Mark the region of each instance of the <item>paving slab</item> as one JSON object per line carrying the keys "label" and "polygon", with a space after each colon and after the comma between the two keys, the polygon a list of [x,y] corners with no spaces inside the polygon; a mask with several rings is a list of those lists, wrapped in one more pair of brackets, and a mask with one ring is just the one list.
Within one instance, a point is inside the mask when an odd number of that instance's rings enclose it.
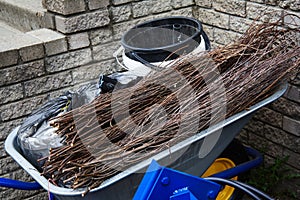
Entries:
{"label": "paving slab", "polygon": [[30,46],[43,43],[42,42],[42,41],[34,37],[17,30],[12,27],[11,27],[3,22],[1,22],[0,25],[0,52],[8,51],[11,50],[15,50],[28,46]]}
{"label": "paving slab", "polygon": [[41,0],[0,0],[0,20],[4,21],[14,27],[22,31],[28,31],[37,29],[42,28],[51,28],[54,26],[53,17],[54,17],[51,13],[47,13],[47,10],[43,8]]}

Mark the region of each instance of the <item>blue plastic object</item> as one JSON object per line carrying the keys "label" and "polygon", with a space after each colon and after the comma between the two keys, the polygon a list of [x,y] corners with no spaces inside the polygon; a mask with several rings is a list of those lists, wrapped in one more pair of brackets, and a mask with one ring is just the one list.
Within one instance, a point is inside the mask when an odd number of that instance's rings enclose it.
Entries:
{"label": "blue plastic object", "polygon": [[[160,166],[155,160],[153,160],[144,176],[142,181],[139,186],[138,190],[136,192],[133,200],[154,200],[158,199],[163,200],[190,200],[211,199],[215,199],[221,189],[220,185],[214,182],[210,181],[174,170]],[[255,167],[261,164],[263,160],[262,156],[259,152],[254,149],[248,147],[244,147],[248,155],[252,157],[252,160],[241,164],[233,168],[211,175],[214,177],[229,179],[234,177]]]}
{"label": "blue plastic object", "polygon": [[170,200],[199,200],[187,189],[189,188],[184,188],[182,189],[174,194],[174,195],[170,197]]}
{"label": "blue plastic object", "polygon": [[[24,182],[16,180],[9,179],[5,178],[0,178],[0,187],[5,187],[14,189],[25,190],[36,190],[43,189],[41,185],[39,183],[35,182]],[[55,198],[53,194],[51,192],[50,195],[49,200],[55,200]]]}
{"label": "blue plastic object", "polygon": [[5,178],[0,178],[0,187],[6,187],[15,189],[26,190],[37,190],[42,189],[41,185],[36,182],[24,182],[16,180],[9,179]]}
{"label": "blue plastic object", "polygon": [[248,161],[236,166],[236,167],[231,168],[215,174],[211,175],[211,177],[216,177],[221,178],[230,179],[255,167],[259,166],[263,161],[263,157],[261,153],[254,149],[253,148],[245,147],[245,149],[248,155],[252,157],[252,160]]}
{"label": "blue plastic object", "polygon": [[215,199],[222,187],[219,184],[194,176],[187,174],[174,170],[160,166],[154,159],[148,169],[133,199],[134,200],[158,200],[156,199],[165,200],[182,200]]}

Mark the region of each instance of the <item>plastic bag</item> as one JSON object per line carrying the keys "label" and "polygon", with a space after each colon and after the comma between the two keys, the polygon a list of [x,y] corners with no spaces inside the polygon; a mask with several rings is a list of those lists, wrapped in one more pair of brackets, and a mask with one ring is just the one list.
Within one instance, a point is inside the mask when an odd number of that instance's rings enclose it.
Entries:
{"label": "plastic bag", "polygon": [[48,120],[52,117],[56,116],[61,113],[67,110],[68,106],[71,101],[72,95],[69,91],[63,95],[57,98],[53,99],[49,101],[43,105],[38,109],[32,112],[30,116],[25,119],[22,124],[18,131],[17,143],[24,155],[31,163],[37,167],[41,166],[44,163],[38,163],[38,159],[48,155],[49,153],[49,149],[61,146],[62,144],[60,143],[61,139],[55,132],[54,128],[50,126]]}
{"label": "plastic bag", "polygon": [[36,167],[40,170],[44,163],[42,162],[38,162],[38,159],[45,157],[49,155],[49,149],[59,147],[63,145],[61,137],[55,133],[55,128],[51,126],[49,120],[53,117],[81,106],[92,101],[100,93],[99,86],[95,83],[90,83],[80,87],[76,92],[69,91],[57,98],[50,100],[44,104],[38,109],[32,112],[30,116],[25,119],[22,124],[18,131],[17,135],[17,143],[21,150],[24,156]]}
{"label": "plastic bag", "polygon": [[118,82],[116,79],[112,78],[111,78],[108,76],[104,75],[100,75],[99,78],[99,87],[100,91],[102,94],[105,93],[111,92],[113,91],[115,86]]}
{"label": "plastic bag", "polygon": [[125,71],[127,72],[115,73],[114,73],[108,76],[108,77],[117,81],[115,85],[114,83],[115,88],[113,89],[120,89],[130,87],[134,85],[142,79],[143,77],[138,76],[133,73],[130,71]]}
{"label": "plastic bag", "polygon": [[90,83],[89,83],[80,87],[76,92],[70,92],[72,93],[72,97],[71,104],[69,108],[69,110],[71,110],[79,107],[85,104],[89,103],[93,100],[98,96],[99,96],[101,89],[100,91],[99,86],[96,82],[92,82]]}

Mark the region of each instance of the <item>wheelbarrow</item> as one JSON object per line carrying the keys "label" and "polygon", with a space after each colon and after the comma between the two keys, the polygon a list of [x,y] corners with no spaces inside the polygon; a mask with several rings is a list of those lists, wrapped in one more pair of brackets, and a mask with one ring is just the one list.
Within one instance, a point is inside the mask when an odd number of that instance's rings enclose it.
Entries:
{"label": "wheelbarrow", "polygon": [[[83,200],[96,199],[115,200],[132,199],[134,195],[139,193],[137,189],[144,175],[152,160],[155,160],[162,165],[169,163],[167,167],[190,175],[191,176],[201,177],[215,160],[216,160],[250,119],[255,112],[262,107],[274,101],[284,94],[287,88],[287,84],[283,84],[269,97],[252,106],[248,109],[234,115],[215,125],[192,136],[149,158],[106,180],[98,187],[83,196],[85,189],[77,189],[75,190],[56,186],[47,179],[39,174],[41,173],[21,154],[16,141],[18,127],[13,130],[8,136],[5,142],[5,151],[37,182],[31,183],[18,182],[8,185],[0,184],[0,186],[6,186],[18,189],[37,189],[42,188],[51,193],[56,199],[63,200]],[[206,138],[210,137],[222,131],[216,143],[209,153],[202,157],[199,152]],[[257,163],[244,168],[234,168],[230,171],[224,172],[231,174],[222,177],[229,178],[235,176],[244,171],[257,165]],[[174,162],[170,162],[170,158],[179,156]],[[7,182],[11,180],[4,180]]]}

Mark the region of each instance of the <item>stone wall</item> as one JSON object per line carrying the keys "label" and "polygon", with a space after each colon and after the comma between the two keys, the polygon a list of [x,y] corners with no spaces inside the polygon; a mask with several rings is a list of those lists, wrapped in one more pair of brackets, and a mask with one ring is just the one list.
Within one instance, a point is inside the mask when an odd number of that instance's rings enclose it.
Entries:
{"label": "stone wall", "polygon": [[[294,80],[290,81],[288,89],[284,96],[280,98],[273,103],[259,110],[241,132],[239,137],[244,143],[262,151],[265,153],[265,164],[274,163],[275,158],[283,159],[285,156],[289,156],[285,166],[296,173],[300,173],[300,74],[298,70],[298,75],[295,76]],[[252,0],[248,1],[234,0],[199,0],[193,15],[205,24],[204,28],[208,33],[214,47],[228,43],[233,40],[241,34],[245,32],[248,27],[254,20],[265,21],[269,20],[273,21],[288,13],[297,15],[300,18],[300,0]],[[297,199],[300,197],[300,191],[299,186],[292,181],[287,181],[284,186],[295,192]],[[295,23],[299,26],[300,20],[298,19]],[[291,22],[286,17],[285,22]]]}
{"label": "stone wall", "polygon": [[[35,38],[35,42],[29,45],[0,51],[0,95],[0,176],[27,181],[31,178],[5,153],[3,145],[6,137],[32,110],[38,107],[49,98],[57,96],[65,90],[71,89],[88,81],[96,79],[100,73],[109,73],[120,69],[113,59],[112,54],[120,45],[120,36],[133,25],[150,19],[173,15],[178,15],[194,17],[203,22],[204,29],[212,42],[213,47],[226,44],[232,41],[243,33],[251,22],[258,17],[262,20],[273,19],[282,15],[286,12],[294,13],[300,17],[300,2],[289,0],[253,0],[249,1],[237,0],[166,0],[162,1],[156,0],[75,0],[43,0],[43,4],[53,21],[52,32],[48,29],[40,29],[29,32],[30,37]],[[287,164],[295,170],[300,170],[300,74],[296,79],[290,83],[289,88],[285,95],[274,103],[260,110],[243,130],[241,136],[244,142],[258,148],[265,148],[268,160],[277,156],[290,155]],[[47,199],[46,193],[38,191],[29,192],[0,188],[0,199]],[[265,14],[261,18],[259,13],[269,11],[273,14]]]}

